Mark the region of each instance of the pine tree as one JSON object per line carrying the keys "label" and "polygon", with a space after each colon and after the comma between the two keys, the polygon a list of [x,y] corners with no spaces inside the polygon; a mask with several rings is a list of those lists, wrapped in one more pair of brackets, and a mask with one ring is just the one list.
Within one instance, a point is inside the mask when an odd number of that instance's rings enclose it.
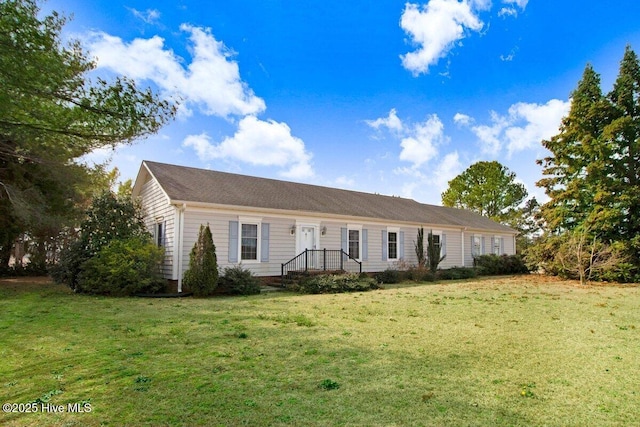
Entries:
{"label": "pine tree", "polygon": [[197,296],[207,296],[212,294],[215,290],[217,286],[219,276],[217,262],[216,250],[209,225],[205,226],[201,224],[197,242],[195,243],[190,255],[189,269],[184,274],[183,284]]}
{"label": "pine tree", "polygon": [[449,182],[447,190],[441,194],[443,206],[467,209],[500,222],[504,222],[516,213],[516,208],[527,196],[527,192],[524,186],[516,181],[516,175],[497,161],[481,161],[473,164],[463,172]]}

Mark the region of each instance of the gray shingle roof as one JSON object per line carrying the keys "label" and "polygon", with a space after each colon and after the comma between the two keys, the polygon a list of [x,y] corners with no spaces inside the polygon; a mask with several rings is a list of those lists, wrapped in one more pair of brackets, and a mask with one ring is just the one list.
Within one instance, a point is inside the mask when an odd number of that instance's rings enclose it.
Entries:
{"label": "gray shingle roof", "polygon": [[332,188],[228,173],[160,163],[148,161],[143,161],[171,200],[189,202],[319,213],[408,222],[419,224],[464,227],[502,232],[513,233],[513,229],[472,212],[458,209],[419,203],[411,199]]}

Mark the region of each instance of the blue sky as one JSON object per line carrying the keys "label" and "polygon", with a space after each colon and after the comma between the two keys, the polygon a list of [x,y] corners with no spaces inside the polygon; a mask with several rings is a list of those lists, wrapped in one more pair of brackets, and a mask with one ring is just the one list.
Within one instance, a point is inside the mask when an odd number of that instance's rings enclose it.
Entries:
{"label": "blue sky", "polygon": [[299,1],[279,0],[195,1],[49,0],[42,8],[73,16],[63,35],[80,40],[97,60],[97,72],[103,75],[124,74],[162,94],[182,100],[178,117],[154,136],[130,146],[92,153],[91,161],[109,161],[121,171],[121,179],[135,178],[142,159],[412,198],[425,203],[439,204],[448,181],[478,160],[498,160],[515,173],[533,196],[545,201],[544,193],[534,185],[542,173],[535,160],[546,155],[539,141],[554,135],[570,104],[570,96],[588,62],[601,74],[603,91],[610,91],[627,43],[640,53],[640,4],[637,0],[605,1],[534,0],[431,0],[427,2],[381,1]]}

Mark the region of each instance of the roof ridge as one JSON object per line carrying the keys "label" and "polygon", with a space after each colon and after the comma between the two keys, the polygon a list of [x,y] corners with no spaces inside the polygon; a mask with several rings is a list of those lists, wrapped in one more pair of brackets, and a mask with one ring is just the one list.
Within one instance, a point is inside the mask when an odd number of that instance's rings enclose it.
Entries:
{"label": "roof ridge", "polygon": [[281,183],[290,184],[313,187],[315,188],[336,191],[341,191],[379,197],[391,198],[395,200],[401,200],[413,202],[422,205],[434,207],[442,207],[437,205],[422,203],[410,198],[392,195],[388,195],[380,193],[373,193],[359,190],[331,187],[323,185],[292,181],[281,179],[269,178],[237,173],[220,171],[211,169],[207,169],[190,166],[179,165],[147,160],[143,160],[144,163],[149,164],[154,164],[163,166],[176,167],[197,171],[221,174],[259,180],[264,180],[276,183]]}
{"label": "roof ridge", "polygon": [[152,175],[170,200],[179,201],[260,209],[272,209],[293,212],[351,217],[448,227],[477,229],[515,233],[512,228],[471,211],[423,203],[412,199],[318,185],[213,170],[144,160],[143,165]]}

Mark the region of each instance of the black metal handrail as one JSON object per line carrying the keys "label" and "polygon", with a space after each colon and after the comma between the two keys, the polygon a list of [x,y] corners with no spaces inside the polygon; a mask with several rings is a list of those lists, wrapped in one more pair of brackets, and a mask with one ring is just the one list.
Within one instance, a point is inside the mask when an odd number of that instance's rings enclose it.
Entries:
{"label": "black metal handrail", "polygon": [[358,273],[362,273],[362,263],[348,254],[344,250],[312,249],[307,249],[289,261],[281,264],[281,277],[282,283],[293,273],[306,273],[320,271],[338,271],[355,272],[356,268]]}

